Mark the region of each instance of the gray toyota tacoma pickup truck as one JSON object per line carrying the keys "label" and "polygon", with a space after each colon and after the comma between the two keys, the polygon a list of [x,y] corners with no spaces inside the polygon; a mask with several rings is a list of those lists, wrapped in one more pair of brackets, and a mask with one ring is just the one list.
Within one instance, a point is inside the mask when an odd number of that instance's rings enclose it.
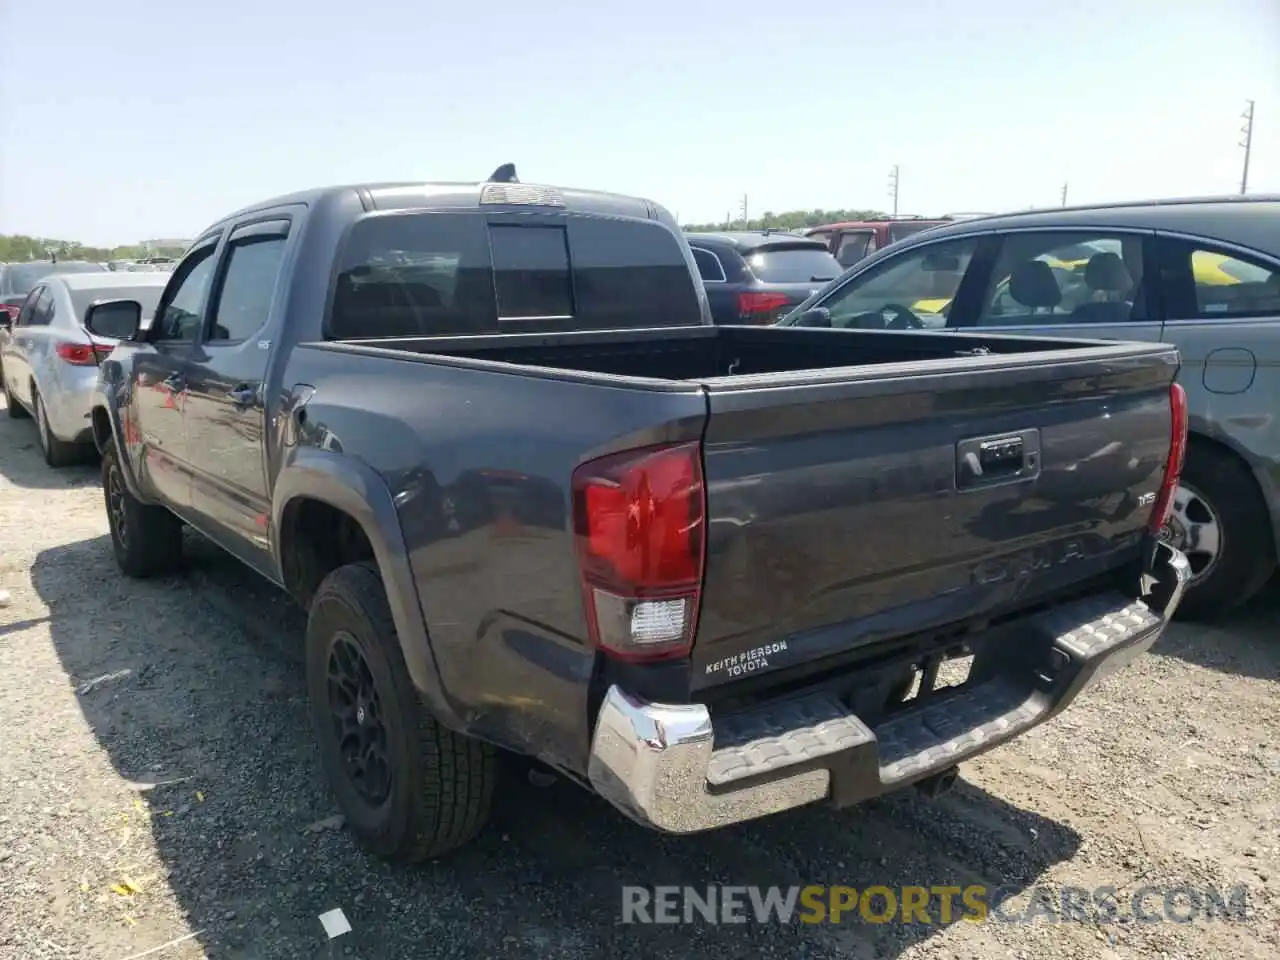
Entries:
{"label": "gray toyota tacoma pickup truck", "polygon": [[[646,200],[518,183],[509,169],[484,182],[372,185],[313,190],[243,209],[203,232],[178,264],[150,324],[129,300],[95,303],[86,325],[123,341],[102,363],[93,420],[115,560],[130,577],[162,575],[179,567],[186,524],[288,592],[308,613],[305,678],[323,765],[349,827],[374,854],[409,862],[439,855],[469,840],[485,820],[501,752],[525,756],[596,792],[638,822],[669,833],[706,830],[823,800],[842,807],[913,783],[934,792],[952,783],[958,764],[1052,717],[1098,677],[1149,648],[1177,605],[1188,575],[1184,557],[1156,540],[1183,457],[1186,417],[1175,348],[1165,345],[975,335],[713,326],[689,248],[669,212]],[[970,666],[963,684],[940,685],[958,658]]]}

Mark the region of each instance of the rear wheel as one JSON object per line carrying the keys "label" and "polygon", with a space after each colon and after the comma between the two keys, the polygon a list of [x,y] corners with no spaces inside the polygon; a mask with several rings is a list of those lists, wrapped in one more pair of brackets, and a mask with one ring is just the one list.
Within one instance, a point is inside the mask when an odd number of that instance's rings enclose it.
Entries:
{"label": "rear wheel", "polygon": [[3,378],[3,368],[0,368],[0,389],[4,390],[6,399],[7,413],[10,419],[23,419],[29,416],[28,411],[22,406],[8,389]]}
{"label": "rear wheel", "polygon": [[1186,554],[1193,574],[1179,612],[1192,619],[1206,619],[1218,616],[1254,596],[1275,570],[1276,565],[1270,516],[1256,481],[1245,464],[1230,454],[1194,445],[1189,450],[1168,523],[1162,531],[1161,538]]}
{"label": "rear wheel", "polygon": [[309,614],[306,644],[306,664],[309,708],[325,771],[349,827],[366,848],[379,857],[404,863],[436,858],[466,843],[481,829],[489,810],[496,773],[495,754],[490,746],[453,732],[437,723],[423,704],[408,674],[379,573],[371,562],[340,567],[325,578],[315,594]]}
{"label": "rear wheel", "polygon": [[35,418],[40,446],[46,462],[51,467],[58,468],[73,465],[81,460],[84,452],[82,447],[75,443],[61,440],[53,434],[42,397],[35,392]]}
{"label": "rear wheel", "polygon": [[102,482],[114,555],[120,569],[130,577],[142,579],[172,572],[180,565],[182,552],[182,523],[164,507],[143,504],[132,495],[125,484],[118,451],[112,442],[102,454]]}

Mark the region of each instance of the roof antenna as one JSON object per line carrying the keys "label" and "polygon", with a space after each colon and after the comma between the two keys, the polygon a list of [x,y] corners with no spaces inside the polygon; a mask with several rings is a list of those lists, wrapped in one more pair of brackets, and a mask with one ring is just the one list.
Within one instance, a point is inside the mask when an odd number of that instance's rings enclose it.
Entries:
{"label": "roof antenna", "polygon": [[514,163],[505,163],[497,168],[488,178],[488,182],[503,183],[519,183]]}

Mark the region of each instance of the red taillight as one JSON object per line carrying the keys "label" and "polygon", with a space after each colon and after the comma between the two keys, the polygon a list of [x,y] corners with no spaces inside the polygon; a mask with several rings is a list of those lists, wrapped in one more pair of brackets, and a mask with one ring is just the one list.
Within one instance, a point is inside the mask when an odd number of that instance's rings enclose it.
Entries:
{"label": "red taillight", "polygon": [[1163,480],[1149,519],[1148,528],[1151,533],[1158,535],[1169,518],[1173,505],[1173,500],[1185,459],[1189,425],[1186,392],[1179,384],[1175,383],[1170,386],[1171,438]]}
{"label": "red taillight", "polygon": [[692,644],[700,597],[705,550],[704,537],[705,508],[700,444],[693,442],[629,451],[582,464],[573,474],[574,532],[582,579],[586,620],[592,642],[608,654],[629,661],[653,661],[687,656]]}
{"label": "red taillight", "polygon": [[738,308],[740,318],[767,321],[779,310],[788,305],[790,301],[787,295],[781,293],[767,292],[743,292],[738,294]]}
{"label": "red taillight", "polygon": [[61,359],[69,364],[79,366],[87,366],[96,364],[98,360],[108,355],[114,349],[110,346],[61,343],[56,346],[56,353]]}

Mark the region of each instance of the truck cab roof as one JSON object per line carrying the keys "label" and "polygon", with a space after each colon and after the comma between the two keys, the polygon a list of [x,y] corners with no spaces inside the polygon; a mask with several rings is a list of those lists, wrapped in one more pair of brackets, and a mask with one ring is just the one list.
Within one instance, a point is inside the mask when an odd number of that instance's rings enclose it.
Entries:
{"label": "truck cab roof", "polygon": [[211,225],[208,232],[251,213],[292,205],[313,206],[344,196],[356,195],[366,211],[430,208],[445,210],[479,209],[486,205],[551,206],[568,212],[656,220],[677,228],[673,217],[666,209],[647,199],[607,192],[512,182],[394,181],[339,185],[309,189],[275,197],[243,208]]}

